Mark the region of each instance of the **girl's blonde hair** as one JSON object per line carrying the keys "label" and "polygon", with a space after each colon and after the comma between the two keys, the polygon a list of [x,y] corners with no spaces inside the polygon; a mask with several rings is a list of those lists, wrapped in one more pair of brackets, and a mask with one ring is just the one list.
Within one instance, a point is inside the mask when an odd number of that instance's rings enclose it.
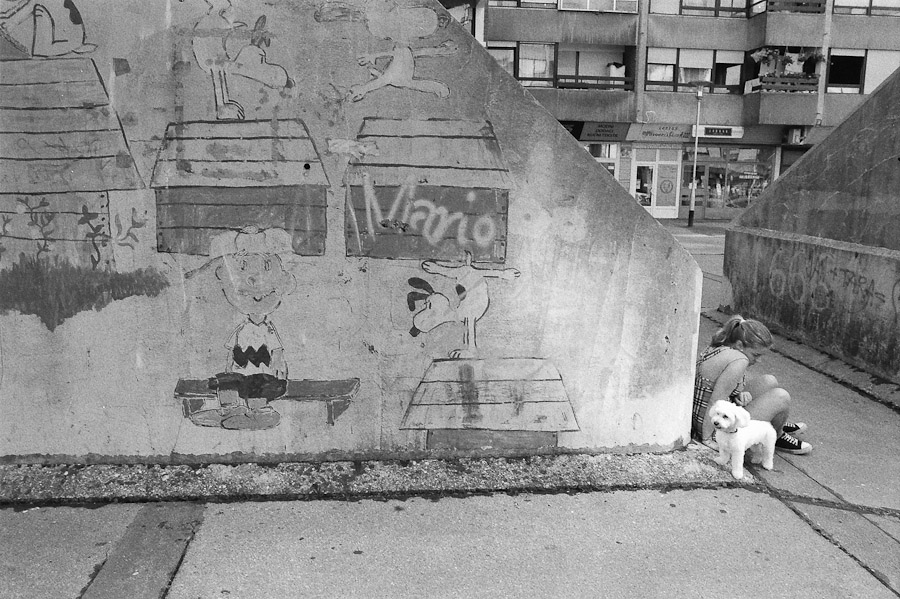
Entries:
{"label": "girl's blonde hair", "polygon": [[748,346],[763,348],[769,348],[773,342],[772,334],[764,324],[754,319],[745,319],[739,315],[734,315],[725,322],[712,336],[711,343],[713,347],[726,345],[732,346],[739,341]]}

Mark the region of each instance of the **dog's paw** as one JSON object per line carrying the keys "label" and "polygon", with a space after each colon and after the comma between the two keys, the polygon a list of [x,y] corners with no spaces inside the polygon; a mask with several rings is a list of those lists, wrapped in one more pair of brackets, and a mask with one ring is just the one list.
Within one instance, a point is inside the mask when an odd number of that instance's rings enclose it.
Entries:
{"label": "dog's paw", "polygon": [[719,455],[717,455],[717,456],[713,458],[713,461],[718,464],[723,466],[727,464],[728,464],[729,460],[727,457]]}
{"label": "dog's paw", "polygon": [[731,474],[736,480],[740,480],[744,478],[744,474],[743,470],[732,470]]}

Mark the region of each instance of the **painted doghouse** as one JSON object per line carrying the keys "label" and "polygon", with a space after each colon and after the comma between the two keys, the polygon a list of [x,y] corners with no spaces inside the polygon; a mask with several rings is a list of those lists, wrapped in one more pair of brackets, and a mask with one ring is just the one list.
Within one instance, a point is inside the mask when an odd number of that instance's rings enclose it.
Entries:
{"label": "painted doghouse", "polygon": [[94,61],[88,58],[0,61],[3,84],[0,88],[0,238],[0,266],[7,267],[23,257],[30,259],[44,256],[62,259],[74,265],[95,268],[112,268],[112,246],[116,234],[110,227],[110,193],[143,188],[118,118],[114,111]]}
{"label": "painted doghouse", "polygon": [[503,164],[500,145],[489,122],[443,119],[405,120],[365,118],[356,139],[361,156],[350,161],[345,180],[347,191],[346,232],[347,255],[381,258],[442,259],[463,259],[468,251],[478,261],[504,262],[506,254],[507,219],[511,182],[507,166]]}
{"label": "painted doghouse", "polygon": [[304,123],[300,120],[265,120],[261,121],[184,122],[169,126],[153,172],[152,185],[156,192],[157,216],[157,248],[160,252],[208,255],[211,237],[223,231],[238,230],[250,223],[263,228],[280,228],[291,233],[293,250],[298,255],[319,256],[324,254],[326,230],[326,193],[328,182],[320,157]]}

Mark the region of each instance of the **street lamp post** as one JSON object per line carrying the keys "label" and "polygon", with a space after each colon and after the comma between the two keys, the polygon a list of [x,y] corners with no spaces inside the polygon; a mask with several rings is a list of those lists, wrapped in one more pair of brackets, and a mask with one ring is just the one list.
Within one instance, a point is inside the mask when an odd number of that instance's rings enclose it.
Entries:
{"label": "street lamp post", "polygon": [[694,134],[694,146],[692,176],[690,200],[687,227],[693,227],[696,201],[697,175],[697,160],[700,132],[700,127],[701,105],[704,87],[711,84],[707,81],[692,81],[691,84],[696,86],[697,90],[697,100],[696,123]]}

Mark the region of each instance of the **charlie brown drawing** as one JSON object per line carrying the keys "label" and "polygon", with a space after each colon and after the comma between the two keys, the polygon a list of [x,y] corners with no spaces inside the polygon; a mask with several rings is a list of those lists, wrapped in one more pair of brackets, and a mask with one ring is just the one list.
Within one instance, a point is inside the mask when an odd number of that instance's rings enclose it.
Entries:
{"label": "charlie brown drawing", "polygon": [[284,297],[296,289],[296,277],[285,269],[279,254],[291,252],[291,235],[282,229],[261,230],[250,225],[239,232],[225,233],[211,240],[211,255],[215,258],[202,268],[215,264],[215,276],[227,301],[247,318],[232,333],[225,345],[227,352],[225,370],[208,380],[209,388],[217,392],[219,408],[200,411],[190,415],[196,425],[236,430],[257,430],[273,428],[280,423],[280,415],[269,403],[285,394],[288,378],[288,367],[284,357],[284,346],[276,329],[269,317],[281,304]]}

